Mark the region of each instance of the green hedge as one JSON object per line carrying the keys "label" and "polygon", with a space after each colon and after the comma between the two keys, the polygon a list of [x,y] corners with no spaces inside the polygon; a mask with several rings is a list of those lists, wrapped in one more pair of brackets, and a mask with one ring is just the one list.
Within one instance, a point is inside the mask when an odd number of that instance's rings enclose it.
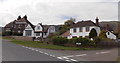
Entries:
{"label": "green hedge", "polygon": [[62,45],[69,44],[76,45],[76,43],[81,43],[80,47],[81,46],[95,46],[95,42],[91,40],[86,38],[83,38],[79,37],[81,38],[76,38],[68,39],[64,37],[55,36],[57,37],[53,37],[52,40],[53,44],[56,45]]}
{"label": "green hedge", "polygon": [[68,39],[64,37],[63,37],[56,36],[52,38],[53,44],[56,45],[63,45],[67,43],[68,41]]}
{"label": "green hedge", "polygon": [[75,44],[76,46],[76,43],[81,43],[80,47],[81,46],[95,46],[95,42],[89,39],[80,37],[81,38],[75,38],[69,39],[69,41],[71,44]]}

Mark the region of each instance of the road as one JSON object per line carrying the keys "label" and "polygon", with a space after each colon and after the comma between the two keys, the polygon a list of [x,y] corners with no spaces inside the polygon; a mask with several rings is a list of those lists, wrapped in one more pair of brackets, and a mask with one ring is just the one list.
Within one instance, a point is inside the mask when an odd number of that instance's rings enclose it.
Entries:
{"label": "road", "polygon": [[49,56],[38,52],[39,51],[35,51],[22,47],[22,46],[11,43],[9,41],[5,40],[3,40],[2,43],[2,49],[3,47],[2,52],[3,52],[2,57],[3,61],[63,61],[59,59],[58,59],[54,57]]}
{"label": "road", "polygon": [[89,50],[83,51],[85,50],[79,51],[75,51],[59,50],[53,50],[38,48],[27,47],[25,46],[14,44],[7,40],[2,40],[2,61],[60,61],[71,62],[86,61],[116,61],[116,59],[118,56],[118,48],[109,49],[99,50],[91,50],[87,51]]}

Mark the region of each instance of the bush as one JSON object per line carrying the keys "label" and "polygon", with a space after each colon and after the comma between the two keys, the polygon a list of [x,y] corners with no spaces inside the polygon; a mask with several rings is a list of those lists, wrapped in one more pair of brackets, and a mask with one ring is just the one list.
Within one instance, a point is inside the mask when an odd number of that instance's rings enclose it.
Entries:
{"label": "bush", "polygon": [[6,32],[2,32],[2,36],[11,36],[12,34],[12,32],[10,31]]}
{"label": "bush", "polygon": [[68,39],[64,37],[62,37],[56,36],[52,38],[53,44],[56,45],[65,45],[68,41]]}
{"label": "bush", "polygon": [[90,39],[79,37],[81,38],[75,38],[69,39],[69,42],[72,44],[76,45],[76,43],[81,43],[80,47],[81,46],[95,46],[95,42],[90,40]]}
{"label": "bush", "polygon": [[93,38],[97,36],[97,33],[95,29],[94,28],[90,31],[89,36],[89,38]]}
{"label": "bush", "polygon": [[99,35],[99,37],[103,38],[107,38],[106,33],[106,31],[102,30]]}

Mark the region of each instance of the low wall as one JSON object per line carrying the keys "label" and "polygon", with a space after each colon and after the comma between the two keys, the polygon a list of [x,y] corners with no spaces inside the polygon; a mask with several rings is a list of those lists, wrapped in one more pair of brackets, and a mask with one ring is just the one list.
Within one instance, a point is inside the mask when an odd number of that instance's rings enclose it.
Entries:
{"label": "low wall", "polygon": [[19,36],[7,36],[5,37],[12,38],[18,40],[31,41],[33,41],[33,38],[31,37]]}

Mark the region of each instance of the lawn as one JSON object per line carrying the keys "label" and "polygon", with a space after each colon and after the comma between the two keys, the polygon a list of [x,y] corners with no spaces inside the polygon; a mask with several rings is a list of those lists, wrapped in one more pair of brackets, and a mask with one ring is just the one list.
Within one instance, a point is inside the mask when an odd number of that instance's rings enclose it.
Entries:
{"label": "lawn", "polygon": [[51,49],[64,50],[96,50],[100,48],[85,48],[71,47],[60,46],[56,45],[48,44],[36,41],[24,41],[18,40],[7,38],[2,38],[5,39],[12,41],[10,42],[17,44],[30,47],[41,48]]}

